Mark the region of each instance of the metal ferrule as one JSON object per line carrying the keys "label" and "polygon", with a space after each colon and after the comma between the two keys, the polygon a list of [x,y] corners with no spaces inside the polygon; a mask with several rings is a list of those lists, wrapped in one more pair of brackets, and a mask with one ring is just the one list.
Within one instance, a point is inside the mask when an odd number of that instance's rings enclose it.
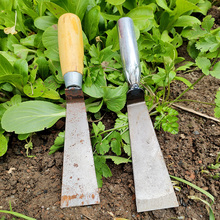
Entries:
{"label": "metal ferrule", "polygon": [[119,40],[121,57],[125,76],[127,81],[129,84],[130,88],[132,88],[138,86],[140,82],[140,78],[141,72],[139,57],[137,43],[132,19],[128,17],[124,17],[118,20],[118,28]]}
{"label": "metal ferrule", "polygon": [[81,74],[78,72],[67,72],[64,76],[64,80],[66,88],[73,87],[83,88],[82,87],[82,74]]}

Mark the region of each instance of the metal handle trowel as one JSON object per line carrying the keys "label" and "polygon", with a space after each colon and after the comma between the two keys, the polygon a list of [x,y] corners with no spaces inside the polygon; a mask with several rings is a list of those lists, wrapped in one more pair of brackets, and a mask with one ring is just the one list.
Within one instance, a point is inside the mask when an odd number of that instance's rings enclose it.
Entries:
{"label": "metal handle trowel", "polygon": [[132,154],[132,161],[134,180],[137,212],[141,212],[153,210],[169,208],[178,206],[178,204],[163,156],[149,114],[144,98],[144,91],[139,86],[141,71],[137,43],[135,35],[133,22],[131,18],[127,17],[124,17],[118,20],[118,29],[120,48],[122,62],[125,76],[130,88],[127,94],[127,105],[131,146]]}

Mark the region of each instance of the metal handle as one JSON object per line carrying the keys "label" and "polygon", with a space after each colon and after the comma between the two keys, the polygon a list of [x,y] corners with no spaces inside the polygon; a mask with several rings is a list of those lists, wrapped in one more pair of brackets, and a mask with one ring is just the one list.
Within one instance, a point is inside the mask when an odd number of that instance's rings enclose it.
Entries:
{"label": "metal handle", "polygon": [[83,39],[82,31],[81,22],[78,16],[74,14],[70,13],[67,13],[62,15],[59,19],[58,24],[58,37],[59,51],[60,61],[62,72],[64,79],[66,87],[80,87],[80,89],[82,84],[83,64],[83,58],[84,54]]}
{"label": "metal handle", "polygon": [[127,82],[128,82],[131,89],[132,89],[139,86],[140,80],[141,71],[139,57],[137,43],[135,35],[134,27],[132,19],[128,17],[124,17],[118,20],[118,28],[119,40],[121,57],[124,70],[124,72]]}

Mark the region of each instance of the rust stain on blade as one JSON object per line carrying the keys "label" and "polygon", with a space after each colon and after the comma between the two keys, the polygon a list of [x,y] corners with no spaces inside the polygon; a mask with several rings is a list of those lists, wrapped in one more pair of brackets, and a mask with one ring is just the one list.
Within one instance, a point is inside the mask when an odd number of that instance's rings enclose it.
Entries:
{"label": "rust stain on blade", "polygon": [[73,200],[77,200],[80,206],[81,205],[90,205],[91,203],[91,200],[93,200],[93,203],[92,204],[97,204],[99,203],[99,199],[95,194],[89,195],[80,194],[82,195],[75,194],[77,195],[74,195],[70,196],[66,195],[62,196],[61,201],[61,207],[67,207],[72,206],[70,205],[76,201]]}
{"label": "rust stain on blade", "polygon": [[62,196],[61,201],[61,205],[63,206],[65,202],[67,207],[68,205],[69,207],[69,201],[76,198],[78,196],[76,195],[69,196],[65,195],[66,196]]}
{"label": "rust stain on blade", "polygon": [[66,116],[65,141],[64,146],[63,173],[62,180],[61,207],[81,206],[84,205],[99,204],[99,199],[98,188],[95,170],[92,147],[91,144],[88,124],[85,104],[82,89],[71,89],[66,89],[66,97],[67,101]]}

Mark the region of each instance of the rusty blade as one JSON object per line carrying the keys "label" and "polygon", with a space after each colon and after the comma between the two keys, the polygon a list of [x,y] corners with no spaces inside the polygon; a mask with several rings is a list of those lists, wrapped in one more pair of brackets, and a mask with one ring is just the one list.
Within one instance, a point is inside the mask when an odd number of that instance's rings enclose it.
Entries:
{"label": "rusty blade", "polygon": [[63,171],[62,184],[61,203],[61,207],[80,206],[95,204],[97,204],[100,202],[96,177],[93,155],[90,138],[85,105],[82,90],[80,89],[70,88],[72,89],[66,89],[66,96],[67,104],[65,136],[64,153]]}

